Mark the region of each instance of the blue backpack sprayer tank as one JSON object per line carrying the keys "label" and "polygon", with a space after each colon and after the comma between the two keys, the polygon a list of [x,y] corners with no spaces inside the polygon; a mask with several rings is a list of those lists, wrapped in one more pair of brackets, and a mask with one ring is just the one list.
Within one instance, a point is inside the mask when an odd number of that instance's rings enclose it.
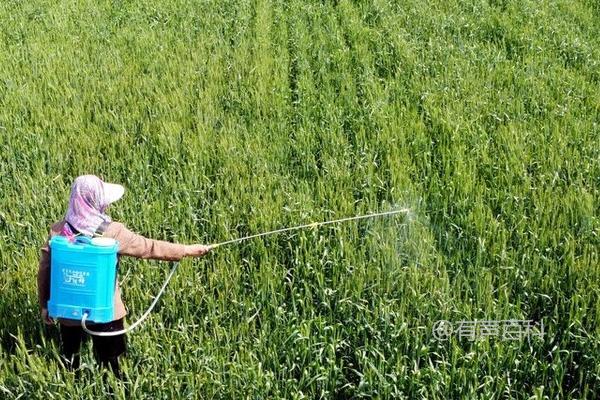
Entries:
{"label": "blue backpack sprayer tank", "polygon": [[119,246],[117,240],[101,237],[91,238],[84,236],[77,236],[74,242],[63,236],[55,236],[50,240],[51,258],[50,297],[48,304],[49,315],[54,318],[81,320],[86,315],[88,320],[98,323],[109,322],[113,320],[114,310],[114,295],[117,273],[117,254]]}

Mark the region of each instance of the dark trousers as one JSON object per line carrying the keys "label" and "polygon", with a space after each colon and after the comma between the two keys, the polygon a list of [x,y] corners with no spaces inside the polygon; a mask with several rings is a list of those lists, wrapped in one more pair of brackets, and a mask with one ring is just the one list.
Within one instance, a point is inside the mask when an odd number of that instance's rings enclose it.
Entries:
{"label": "dark trousers", "polygon": [[[112,370],[117,378],[121,378],[118,361],[118,357],[126,352],[126,345],[125,334],[108,337],[92,336],[92,340],[94,356],[97,362],[104,367]],[[81,344],[86,342],[90,336],[79,326],[67,326],[60,323],[61,348],[63,361],[68,370],[77,370],[80,365],[80,352]],[[92,324],[88,326],[90,330],[95,331],[108,332],[120,330],[124,328],[124,321],[122,317],[121,319],[106,323]]]}

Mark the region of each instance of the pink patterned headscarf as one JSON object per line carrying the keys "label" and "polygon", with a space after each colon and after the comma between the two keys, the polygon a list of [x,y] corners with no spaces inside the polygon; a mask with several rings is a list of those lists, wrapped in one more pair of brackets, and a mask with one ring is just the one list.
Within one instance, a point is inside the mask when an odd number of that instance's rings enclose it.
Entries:
{"label": "pink patterned headscarf", "polygon": [[72,186],[69,204],[65,219],[68,224],[65,224],[62,233],[71,239],[75,236],[77,232],[89,236],[93,236],[102,223],[111,221],[111,218],[104,213],[109,204],[121,198],[124,192],[123,186],[104,182],[95,175],[84,175],[76,178]]}

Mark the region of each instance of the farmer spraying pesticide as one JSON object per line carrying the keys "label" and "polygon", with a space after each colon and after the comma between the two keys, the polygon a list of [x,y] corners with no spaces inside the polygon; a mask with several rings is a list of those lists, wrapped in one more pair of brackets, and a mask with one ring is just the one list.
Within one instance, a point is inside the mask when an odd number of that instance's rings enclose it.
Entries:
{"label": "farmer spraying pesticide", "polygon": [[283,228],[208,245],[184,245],[149,239],[129,231],[123,224],[111,220],[105,212],[108,205],[122,197],[124,190],[123,186],[102,182],[96,175],[79,176],[73,184],[69,206],[65,219],[52,226],[49,240],[43,248],[38,274],[39,299],[43,321],[50,325],[56,318],[60,325],[61,347],[62,355],[68,368],[76,370],[79,366],[79,352],[82,341],[86,339],[88,334],[92,336],[95,358],[102,365],[110,368],[119,376],[118,357],[125,352],[125,334],[140,325],[154,308],[176,270],[179,263],[175,263],[160,290],[147,310],[137,321],[125,328],[123,322],[126,313],[116,275],[118,256],[132,256],[138,258],[177,261],[186,256],[201,257],[214,248],[236,244],[252,239],[308,228],[372,218],[392,216],[411,211],[405,208]]}
{"label": "farmer spraying pesticide", "polygon": [[113,221],[106,213],[107,207],[125,194],[123,186],[104,182],[96,176],[87,175],[76,178],[72,186],[68,209],[64,219],[51,226],[49,239],[42,249],[38,273],[38,293],[42,320],[47,324],[53,324],[56,319],[60,325],[61,354],[68,369],[78,369],[80,362],[79,352],[82,342],[87,339],[87,332],[93,333],[92,338],[95,359],[103,366],[112,369],[116,376],[120,376],[118,359],[126,350],[124,319],[126,312],[116,274],[116,265],[120,256],[171,261],[178,261],[185,257],[202,257],[209,251],[211,247],[199,244],[185,245],[150,239],[132,232],[121,223]]}

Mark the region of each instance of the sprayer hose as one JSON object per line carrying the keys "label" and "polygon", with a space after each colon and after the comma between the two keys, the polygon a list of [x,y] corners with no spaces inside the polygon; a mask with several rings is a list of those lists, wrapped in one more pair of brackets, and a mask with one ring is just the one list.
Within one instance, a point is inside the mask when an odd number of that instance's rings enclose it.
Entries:
{"label": "sprayer hose", "polygon": [[121,335],[129,332],[134,329],[142,323],[149,315],[156,305],[158,301],[162,295],[168,284],[175,272],[179,264],[178,262],[175,262],[169,274],[163,284],[157,295],[144,314],[136,321],[130,325],[126,328],[118,331],[104,332],[94,331],[90,330],[86,325],[86,321],[89,313],[84,313],[81,322],[81,326],[85,332],[91,335],[96,336],[106,337],[115,336]]}

